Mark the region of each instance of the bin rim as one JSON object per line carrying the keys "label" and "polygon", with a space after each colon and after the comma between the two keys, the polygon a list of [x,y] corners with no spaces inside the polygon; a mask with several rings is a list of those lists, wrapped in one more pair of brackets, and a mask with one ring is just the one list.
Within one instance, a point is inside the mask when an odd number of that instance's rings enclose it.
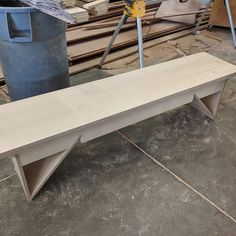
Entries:
{"label": "bin rim", "polygon": [[21,13],[26,12],[38,12],[39,10],[33,7],[27,6],[25,7],[0,7],[0,13],[3,12],[17,12],[15,13],[19,12],[23,12]]}

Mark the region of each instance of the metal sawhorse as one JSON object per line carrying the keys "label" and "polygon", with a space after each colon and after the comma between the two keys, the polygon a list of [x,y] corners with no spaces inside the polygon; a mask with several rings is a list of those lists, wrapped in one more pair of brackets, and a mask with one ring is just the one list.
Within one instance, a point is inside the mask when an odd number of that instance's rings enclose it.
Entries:
{"label": "metal sawhorse", "polygon": [[[224,0],[225,2],[227,12],[230,25],[231,31],[232,34],[234,47],[236,48],[236,35],[234,23],[233,18],[231,12],[229,1],[230,0]],[[204,18],[211,5],[213,1],[214,0],[209,0],[209,2],[208,2],[203,14],[202,15],[200,19],[193,32],[193,34],[197,34],[196,33]]]}

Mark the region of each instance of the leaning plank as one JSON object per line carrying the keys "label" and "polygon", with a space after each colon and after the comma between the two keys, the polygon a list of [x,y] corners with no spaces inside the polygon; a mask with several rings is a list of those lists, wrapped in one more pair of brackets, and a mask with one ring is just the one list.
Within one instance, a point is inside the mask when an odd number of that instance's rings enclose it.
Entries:
{"label": "leaning plank", "polygon": [[[161,17],[167,15],[173,15],[182,13],[186,13],[190,11],[199,11],[201,4],[194,0],[188,0],[188,1],[184,3],[180,3],[180,1],[178,0],[170,0],[166,2],[164,2],[162,3],[157,12],[157,17]],[[189,24],[194,24],[196,19],[196,16],[192,15],[186,16],[178,16],[169,18],[165,18],[171,21],[179,22]]]}
{"label": "leaning plank", "polygon": [[31,200],[78,141],[85,142],[164,112],[186,104],[191,103],[201,111],[213,117],[216,111],[226,80],[231,76],[236,74],[236,66],[232,65],[206,53],[200,53],[191,56],[185,57],[168,62],[97,81],[58,91],[0,106],[0,115],[1,119],[0,130],[0,158],[13,158],[14,165],[25,191],[27,198]]}

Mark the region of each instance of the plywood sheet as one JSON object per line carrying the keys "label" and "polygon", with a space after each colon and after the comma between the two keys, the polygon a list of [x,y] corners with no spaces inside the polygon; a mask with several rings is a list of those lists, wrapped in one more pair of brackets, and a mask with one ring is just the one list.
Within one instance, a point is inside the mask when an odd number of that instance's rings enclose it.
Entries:
{"label": "plywood sheet", "polygon": [[[160,17],[168,15],[173,15],[195,11],[199,11],[201,4],[197,2],[194,0],[189,0],[185,3],[180,3],[179,0],[168,0],[170,1],[163,2],[159,8],[157,13],[157,17]],[[194,15],[189,15],[187,16],[182,16],[166,18],[167,19],[171,21],[179,22],[189,24],[194,24],[196,20],[196,16]]]}
{"label": "plywood sheet", "polygon": [[[215,0],[213,5],[212,12],[210,19],[209,24],[217,26],[229,27],[229,24],[228,17],[224,1],[222,0]],[[230,0],[231,11],[234,21],[235,27],[236,25],[236,1],[234,0]]]}
{"label": "plywood sheet", "polygon": [[201,53],[138,70],[108,78],[35,97],[0,106],[0,115],[1,119],[0,130],[0,157],[7,154],[11,154],[24,147],[28,147],[44,141],[44,142],[64,134],[77,131],[106,120],[128,111],[132,110],[157,101],[165,100],[177,94],[183,94],[204,84],[209,84],[222,81],[225,77],[236,73],[236,66],[232,65],[206,53]]}

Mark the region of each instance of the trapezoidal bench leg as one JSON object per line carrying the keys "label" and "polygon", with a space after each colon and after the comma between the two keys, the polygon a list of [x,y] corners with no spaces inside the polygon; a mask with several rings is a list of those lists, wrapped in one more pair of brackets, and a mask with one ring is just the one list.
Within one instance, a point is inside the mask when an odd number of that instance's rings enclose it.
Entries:
{"label": "trapezoidal bench leg", "polygon": [[222,97],[223,92],[225,85],[224,83],[221,90],[215,93],[202,98],[200,98],[196,95],[195,94],[192,102],[191,105],[202,113],[206,115],[211,119],[213,120],[214,119],[217,112],[221,97]]}
{"label": "trapezoidal bench leg", "polygon": [[22,165],[22,163],[20,155],[15,155],[12,159],[15,170],[19,178],[23,188],[28,201],[32,201],[32,200],[43,186],[57,168],[66,157],[75,145],[78,142],[79,138],[77,140],[72,143],[70,147],[67,149],[63,151],[34,162],[26,165]]}

